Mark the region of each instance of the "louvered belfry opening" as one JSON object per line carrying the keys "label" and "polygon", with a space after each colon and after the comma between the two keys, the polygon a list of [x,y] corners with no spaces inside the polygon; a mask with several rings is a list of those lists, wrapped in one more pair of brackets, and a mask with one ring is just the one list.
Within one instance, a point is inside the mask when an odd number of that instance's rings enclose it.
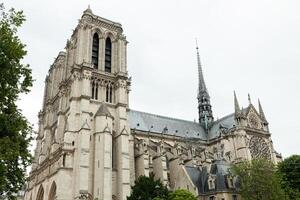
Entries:
{"label": "louvered belfry opening", "polygon": [[105,72],[111,73],[111,61],[112,55],[111,57],[112,53],[112,45],[111,40],[109,37],[106,39],[105,46]]}
{"label": "louvered belfry opening", "polygon": [[97,33],[95,33],[93,37],[92,53],[92,62],[93,68],[98,69],[98,65],[99,51],[99,37]]}

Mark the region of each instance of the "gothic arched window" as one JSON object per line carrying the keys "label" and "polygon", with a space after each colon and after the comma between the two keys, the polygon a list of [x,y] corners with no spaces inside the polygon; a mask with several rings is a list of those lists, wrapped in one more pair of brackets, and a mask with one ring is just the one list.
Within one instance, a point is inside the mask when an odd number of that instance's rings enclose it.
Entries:
{"label": "gothic arched window", "polygon": [[108,99],[109,95],[109,86],[107,84],[106,89],[106,102],[108,102],[109,98]]}
{"label": "gothic arched window", "polygon": [[37,195],[36,200],[43,200],[44,198],[44,190],[42,185],[41,185],[38,191]]}
{"label": "gothic arched window", "polygon": [[109,90],[109,102],[112,103],[112,91],[113,93],[112,89],[113,91],[112,85],[110,85]]}
{"label": "gothic arched window", "polygon": [[112,84],[107,84],[106,89],[106,102],[112,103],[113,101],[113,89]]}
{"label": "gothic arched window", "polygon": [[106,39],[105,46],[105,72],[107,72],[111,73],[111,66],[112,50],[112,43],[110,38],[109,37]]}
{"label": "gothic arched window", "polygon": [[94,81],[93,80],[92,85],[91,98],[94,99],[98,100],[98,84]]}
{"label": "gothic arched window", "polygon": [[57,190],[56,184],[57,183],[53,182],[50,190],[48,200],[56,200],[57,198],[56,190]]}
{"label": "gothic arched window", "polygon": [[97,33],[96,32],[93,36],[92,52],[92,62],[93,68],[98,69],[98,64],[99,48],[99,37]]}

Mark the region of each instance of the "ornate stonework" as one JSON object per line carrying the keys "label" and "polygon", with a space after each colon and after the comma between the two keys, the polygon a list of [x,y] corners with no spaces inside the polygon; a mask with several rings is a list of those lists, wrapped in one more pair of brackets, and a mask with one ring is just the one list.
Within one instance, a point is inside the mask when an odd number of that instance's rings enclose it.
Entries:
{"label": "ornate stonework", "polygon": [[270,160],[271,160],[271,154],[269,145],[268,145],[263,137],[256,136],[252,136],[250,140],[249,146],[252,159],[264,158]]}
{"label": "ornate stonework", "polygon": [[97,16],[92,13],[91,9],[86,9],[84,13],[66,46],[66,52],[60,52],[50,68],[45,80],[45,89],[42,109],[39,113],[39,128],[36,139],[35,158],[29,178],[25,195],[25,200],[69,200],[73,199],[126,200],[135,179],[142,175],[155,174],[155,178],[160,180],[171,189],[184,188],[188,189],[202,200],[206,200],[212,197],[220,199],[231,199],[237,194],[236,180],[229,172],[231,163],[258,158],[267,158],[276,163],[280,156],[274,151],[266,119],[260,104],[259,113],[251,103],[244,110],[240,108],[235,94],[234,113],[214,121],[210,99],[204,80],[199,54],[197,52],[199,76],[199,87],[198,102],[199,122],[183,120],[132,110],[129,106],[129,94],[131,82],[127,69],[127,42],[120,24]]}

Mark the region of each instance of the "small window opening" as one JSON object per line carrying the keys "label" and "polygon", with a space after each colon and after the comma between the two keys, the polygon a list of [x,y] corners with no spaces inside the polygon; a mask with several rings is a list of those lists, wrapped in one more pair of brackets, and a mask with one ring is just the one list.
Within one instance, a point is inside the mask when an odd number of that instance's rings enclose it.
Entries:
{"label": "small window opening", "polygon": [[63,154],[63,167],[65,167],[66,163],[66,154]]}

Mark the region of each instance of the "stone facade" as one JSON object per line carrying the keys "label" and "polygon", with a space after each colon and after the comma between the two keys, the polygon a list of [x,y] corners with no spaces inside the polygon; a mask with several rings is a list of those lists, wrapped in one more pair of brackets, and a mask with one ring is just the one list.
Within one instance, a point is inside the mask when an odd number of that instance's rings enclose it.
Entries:
{"label": "stone facade", "polygon": [[35,156],[25,194],[25,200],[65,200],[76,199],[125,200],[130,193],[130,188],[138,176],[154,173],[156,179],[160,180],[171,189],[184,188],[189,190],[203,200],[222,199],[227,200],[239,198],[236,189],[236,178],[230,174],[230,163],[240,162],[241,160],[262,157],[270,159],[276,162],[282,158],[274,151],[266,119],[260,102],[258,112],[249,100],[249,106],[244,109],[240,108],[235,94],[234,98],[235,112],[219,120],[214,120],[209,98],[202,73],[199,53],[197,52],[199,75],[199,90],[198,95],[199,123],[177,119],[136,111],[130,109],[128,96],[130,89],[131,81],[128,75],[126,61],[127,54],[126,50],[127,42],[121,24],[94,15],[91,10],[86,9],[71,37],[67,42],[65,52],[60,52],[50,69],[45,81],[45,88],[43,106],[39,114],[39,126]]}

